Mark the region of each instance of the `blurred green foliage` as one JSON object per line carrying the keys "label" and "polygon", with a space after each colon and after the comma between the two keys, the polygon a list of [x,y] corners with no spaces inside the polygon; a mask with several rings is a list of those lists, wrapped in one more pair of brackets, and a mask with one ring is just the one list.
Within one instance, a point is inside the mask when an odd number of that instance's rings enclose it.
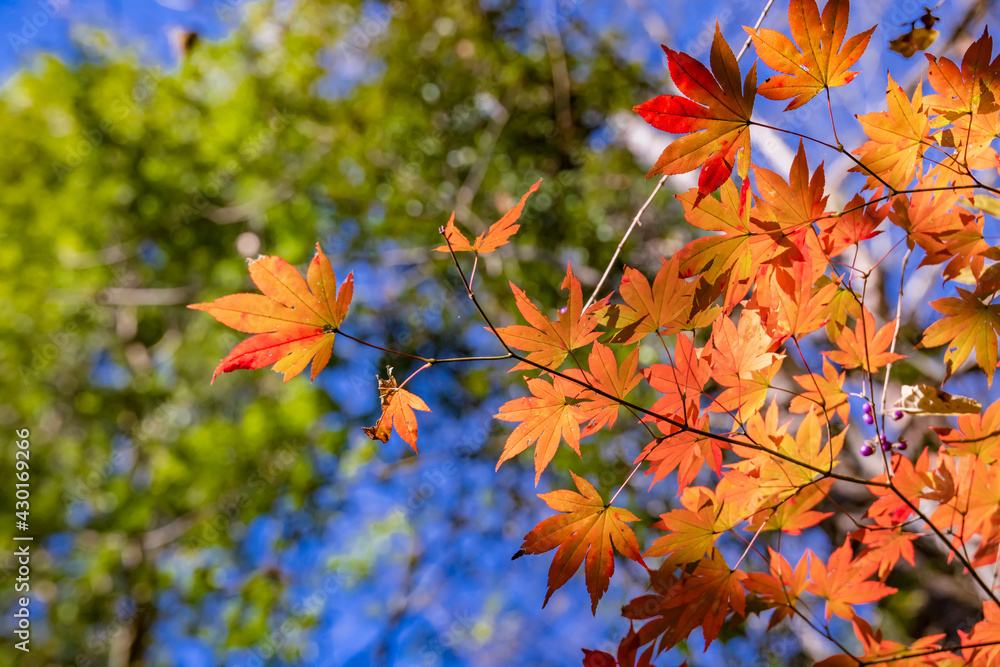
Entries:
{"label": "blurred green foliage", "polygon": [[[191,632],[224,653],[224,646],[251,646],[279,617],[285,579],[268,569],[224,586],[215,571],[242,558],[239,546],[249,523],[282,501],[301,508],[322,484],[335,483],[315,471],[316,456],[343,451],[361,424],[322,418],[364,395],[374,416],[377,404],[374,382],[344,397],[265,371],[232,373],[209,385],[212,368],[240,337],[184,305],[251,288],[243,258],[266,252],[303,265],[320,241],[340,271],[368,265],[368,280],[359,284],[351,314],[365,329],[400,347],[454,345],[459,331],[479,323],[454,317],[463,308],[450,261],[428,251],[451,210],[475,234],[498,217],[539,177],[546,179],[526,212],[516,247],[485,259],[479,292],[502,324],[515,320],[506,280],[513,280],[546,306],[557,304],[566,261],[592,287],[632,216],[652,187],[608,126],[609,116],[649,96],[641,70],[616,55],[613,37],[595,34],[562,16],[563,35],[537,33],[524,5],[503,1],[490,11],[475,3],[422,1],[382,5],[305,1],[277,9],[268,3],[243,6],[231,36],[218,43],[200,41],[172,68],[148,65],[94,37],[82,62],[67,64],[47,56],[8,82],[1,92],[0,228],[0,421],[11,442],[15,428],[31,431],[32,596],[36,602],[31,664],[146,664],[166,592],[194,610]],[[451,407],[486,398],[499,380],[477,369]],[[209,594],[222,595],[224,636],[208,631],[216,617],[199,607]],[[407,327],[404,314],[430,307],[440,319],[435,326]],[[632,239],[637,248],[654,247],[665,231],[650,224]],[[3,564],[0,603],[12,605],[14,562]],[[12,545],[13,521],[0,521],[0,544]],[[0,478],[12,479],[13,456],[0,456]],[[601,470],[600,457],[590,457],[586,467]],[[340,340],[333,357],[351,352]],[[293,660],[294,645],[276,659]],[[386,285],[372,276],[397,276]],[[366,466],[370,453],[350,463]]]}

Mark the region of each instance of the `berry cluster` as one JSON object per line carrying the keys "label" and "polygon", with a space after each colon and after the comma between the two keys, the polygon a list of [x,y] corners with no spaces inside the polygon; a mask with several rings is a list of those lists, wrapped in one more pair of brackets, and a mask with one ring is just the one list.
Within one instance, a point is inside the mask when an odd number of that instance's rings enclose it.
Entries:
{"label": "berry cluster", "polygon": [[[863,407],[863,421],[868,425],[872,425],[875,419],[873,413],[873,409],[870,403],[866,403]],[[898,421],[902,419],[904,414],[902,410],[897,409],[893,412],[892,417],[894,421]]]}
{"label": "berry cluster", "polygon": [[[862,444],[860,448],[860,454],[865,457],[870,456],[876,452],[878,447],[884,452],[890,452],[894,447],[900,451],[904,451],[908,448],[908,444],[904,439],[900,439],[896,444],[892,443],[888,440],[887,436],[883,434]],[[863,407],[863,421],[868,425],[874,424],[875,419],[873,413],[873,409],[871,403],[866,403]],[[895,421],[902,419],[904,413],[897,409],[892,416]]]}

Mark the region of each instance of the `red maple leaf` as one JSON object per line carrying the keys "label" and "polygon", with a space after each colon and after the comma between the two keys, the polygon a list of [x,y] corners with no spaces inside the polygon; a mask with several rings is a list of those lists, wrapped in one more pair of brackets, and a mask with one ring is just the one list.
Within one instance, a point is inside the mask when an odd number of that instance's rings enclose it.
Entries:
{"label": "red maple leaf", "polygon": [[658,174],[680,174],[702,167],[698,184],[699,198],[713,192],[730,177],[734,163],[738,161],[738,172],[743,179],[748,175],[750,162],[750,124],[756,91],[756,64],[749,70],[740,91],[740,73],[736,58],[717,27],[711,51],[712,71],[687,54],[674,51],[664,45],[672,80],[686,97],[665,95],[654,98],[633,108],[649,125],[667,132],[686,135],[669,144],[647,176]]}

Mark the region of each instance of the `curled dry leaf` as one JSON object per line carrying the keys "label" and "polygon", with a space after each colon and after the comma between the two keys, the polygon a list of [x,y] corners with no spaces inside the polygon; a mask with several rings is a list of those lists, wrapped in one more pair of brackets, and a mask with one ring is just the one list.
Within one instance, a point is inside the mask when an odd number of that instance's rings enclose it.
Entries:
{"label": "curled dry leaf", "polygon": [[414,410],[430,411],[425,402],[417,396],[397,386],[396,380],[392,374],[392,367],[387,366],[387,380],[377,377],[382,410],[382,414],[374,426],[362,428],[371,439],[387,442],[393,429],[416,451],[418,428]]}
{"label": "curled dry leaf", "polygon": [[971,398],[950,394],[932,385],[924,384],[906,385],[901,387],[901,398],[896,401],[893,407],[913,416],[936,416],[974,414],[979,414],[982,408],[979,402]]}

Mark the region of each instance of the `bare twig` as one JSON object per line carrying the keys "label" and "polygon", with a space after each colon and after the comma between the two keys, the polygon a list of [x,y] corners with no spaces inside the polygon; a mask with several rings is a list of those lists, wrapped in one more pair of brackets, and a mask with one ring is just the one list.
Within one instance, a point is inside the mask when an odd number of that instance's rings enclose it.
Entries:
{"label": "bare twig", "polygon": [[584,307],[584,311],[592,305],[615,263],[635,226],[641,225],[640,219],[643,214],[655,196],[665,183],[667,178],[665,173],[659,181],[653,191],[636,214],[618,246],[614,254],[597,285]]}

